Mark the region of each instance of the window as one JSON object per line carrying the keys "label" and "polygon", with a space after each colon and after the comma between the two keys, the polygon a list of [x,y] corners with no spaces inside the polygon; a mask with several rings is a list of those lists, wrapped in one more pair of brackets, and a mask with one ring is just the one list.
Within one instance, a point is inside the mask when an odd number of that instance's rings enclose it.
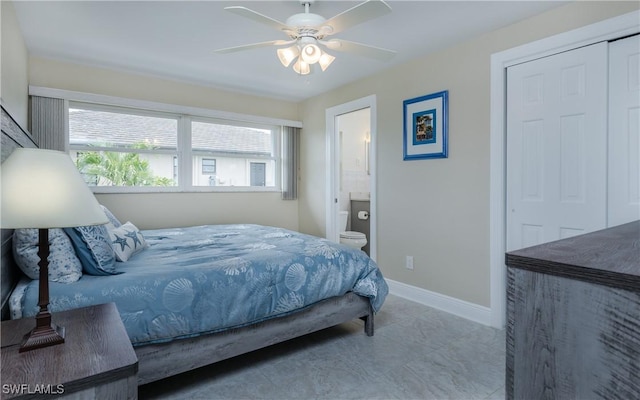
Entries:
{"label": "window", "polygon": [[265,172],[266,170],[266,163],[259,163],[251,162],[250,165],[250,174],[251,186],[265,186],[266,178]]}
{"label": "window", "polygon": [[177,183],[178,181],[178,158],[177,156],[173,156],[173,178]]}
{"label": "window", "polygon": [[[99,180],[97,175],[92,174],[88,174],[82,171],[80,171],[86,183],[90,186],[97,186]],[[86,157],[86,153],[81,152],[77,152],[75,157],[76,159],[80,159]]]}
{"label": "window", "polygon": [[205,175],[215,175],[216,173],[216,159],[204,158],[202,160],[202,174]]}
{"label": "window", "polygon": [[137,186],[170,187],[178,184],[174,174],[174,165],[173,158],[177,156],[178,118],[144,113],[135,113],[128,110],[105,107],[98,107],[72,104],[69,109],[69,135],[70,153],[80,171],[89,185],[96,186]]}
{"label": "window", "polygon": [[[193,168],[193,186],[199,186],[268,187],[276,188],[276,169],[277,163],[276,142],[277,136],[275,127],[233,124],[225,121],[199,119],[191,122],[191,151],[193,159],[193,165],[201,165],[201,168]],[[262,166],[261,178],[254,178],[254,164]]]}
{"label": "window", "polygon": [[70,153],[88,184],[106,192],[115,191],[242,190],[278,190],[280,182],[278,170],[280,166],[279,150],[281,127],[151,111],[122,107],[70,102],[69,111],[69,135]]}

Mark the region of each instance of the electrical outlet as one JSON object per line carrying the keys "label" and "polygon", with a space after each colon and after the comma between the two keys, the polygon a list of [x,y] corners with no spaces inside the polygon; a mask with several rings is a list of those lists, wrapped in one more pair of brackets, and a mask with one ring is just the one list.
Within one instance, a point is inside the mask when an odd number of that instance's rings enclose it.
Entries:
{"label": "electrical outlet", "polygon": [[414,268],[414,260],[413,256],[406,256],[405,265],[406,268],[410,270],[413,270]]}

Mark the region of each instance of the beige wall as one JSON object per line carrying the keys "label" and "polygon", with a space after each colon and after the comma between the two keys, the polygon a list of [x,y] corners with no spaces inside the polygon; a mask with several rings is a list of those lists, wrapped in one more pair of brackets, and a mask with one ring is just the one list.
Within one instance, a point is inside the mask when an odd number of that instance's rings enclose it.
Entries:
{"label": "beige wall", "polygon": [[296,201],[284,201],[280,199],[280,193],[171,193],[123,194],[100,194],[96,196],[101,204],[107,206],[121,222],[131,221],[140,229],[149,229],[217,224],[248,223],[282,227],[287,229],[298,230],[298,206]]}
{"label": "beige wall", "polygon": [[[303,121],[300,212],[300,229],[305,232],[323,236],[325,232],[325,114],[318,111],[373,94],[377,96],[377,135],[378,263],[387,278],[484,306],[490,306],[489,219],[490,56],[494,53],[637,9],[638,2],[577,2],[476,38],[461,44],[305,101],[302,105]],[[449,90],[449,157],[445,159],[402,161],[402,101],[442,90]],[[405,255],[414,255],[415,270],[411,271],[404,268]]]}
{"label": "beige wall", "polygon": [[36,57],[29,57],[29,85],[83,92],[194,107],[292,120],[299,120],[297,103],[237,93],[175,81],[123,72],[114,70],[76,64]]}
{"label": "beige wall", "polygon": [[28,54],[12,2],[2,0],[0,5],[1,21],[1,38],[0,96],[4,107],[24,129],[28,129]]}
{"label": "beige wall", "polygon": [[[30,57],[29,85],[164,103],[291,120],[299,120],[297,103],[239,94],[173,81],[41,58]],[[124,222],[129,220],[141,229],[223,223],[257,223],[265,225],[279,226],[294,230],[298,230],[298,201],[280,201],[280,193],[165,193],[143,194],[103,194],[96,196]]]}

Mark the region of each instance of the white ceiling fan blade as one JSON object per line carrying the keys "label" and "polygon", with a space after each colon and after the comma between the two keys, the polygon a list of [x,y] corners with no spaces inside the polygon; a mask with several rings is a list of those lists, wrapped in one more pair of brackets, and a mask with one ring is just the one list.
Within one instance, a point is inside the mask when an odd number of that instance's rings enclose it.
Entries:
{"label": "white ceiling fan blade", "polygon": [[394,57],[396,53],[395,51],[349,41],[337,39],[333,39],[326,41],[319,41],[319,43],[323,44],[329,49],[343,52],[347,52],[367,57],[385,61]]}
{"label": "white ceiling fan blade", "polygon": [[391,12],[391,8],[382,0],[367,0],[325,21],[321,26],[321,31],[328,36],[342,31],[356,25],[381,16]]}
{"label": "white ceiling fan blade", "polygon": [[285,45],[290,44],[295,42],[295,40],[288,41],[284,40],[273,40],[275,41],[270,41],[250,44],[226,48],[215,50],[216,53],[223,54],[230,53],[247,50],[264,47]]}
{"label": "white ceiling fan blade", "polygon": [[242,6],[231,6],[229,7],[225,7],[224,9],[235,14],[255,21],[266,25],[278,30],[284,31],[291,30],[292,28],[281,22],[272,18]]}

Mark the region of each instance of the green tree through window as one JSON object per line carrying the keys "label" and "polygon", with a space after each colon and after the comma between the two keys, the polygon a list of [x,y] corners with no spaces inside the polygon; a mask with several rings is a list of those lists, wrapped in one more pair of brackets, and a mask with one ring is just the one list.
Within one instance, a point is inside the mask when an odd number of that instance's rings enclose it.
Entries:
{"label": "green tree through window", "polygon": [[[103,152],[92,151],[78,153],[76,164],[79,171],[86,176],[92,178],[91,181],[100,186],[171,186],[174,184],[173,180],[165,177],[157,177],[153,175],[148,161],[141,158],[139,154],[128,152]],[[144,144],[138,148],[147,148]]]}

